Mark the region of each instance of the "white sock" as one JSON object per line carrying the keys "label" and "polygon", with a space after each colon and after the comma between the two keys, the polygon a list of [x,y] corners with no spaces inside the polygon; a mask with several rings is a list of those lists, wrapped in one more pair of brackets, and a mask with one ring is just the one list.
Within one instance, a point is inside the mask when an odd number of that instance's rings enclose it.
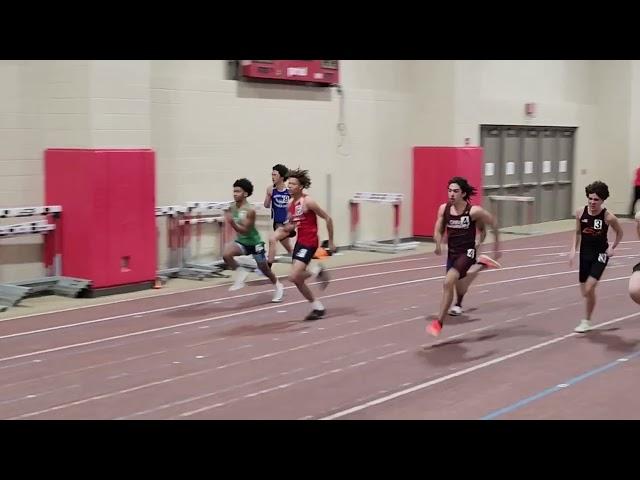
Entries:
{"label": "white sock", "polygon": [[315,310],[323,310],[325,309],[321,302],[318,300],[316,300],[312,302],[312,308]]}

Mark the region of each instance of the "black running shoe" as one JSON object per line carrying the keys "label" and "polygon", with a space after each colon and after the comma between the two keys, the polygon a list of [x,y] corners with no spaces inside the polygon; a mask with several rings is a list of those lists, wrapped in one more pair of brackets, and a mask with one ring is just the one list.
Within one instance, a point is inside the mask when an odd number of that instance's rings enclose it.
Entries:
{"label": "black running shoe", "polygon": [[325,309],[319,310],[315,309],[305,317],[305,321],[316,320],[322,318],[325,314]]}

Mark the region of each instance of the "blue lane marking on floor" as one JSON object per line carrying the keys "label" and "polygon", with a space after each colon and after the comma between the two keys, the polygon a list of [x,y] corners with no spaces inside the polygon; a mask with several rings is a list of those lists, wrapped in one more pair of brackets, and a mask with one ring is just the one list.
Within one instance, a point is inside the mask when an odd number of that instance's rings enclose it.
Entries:
{"label": "blue lane marking on floor", "polygon": [[[553,387],[542,391],[536,394],[519,401],[500,409],[494,411],[482,417],[481,420],[490,420],[511,412],[560,390],[563,390],[592,376],[610,369],[623,363],[622,359],[618,359],[600,367],[588,371],[578,376],[572,378]],[[640,350],[630,355],[621,358],[631,360],[640,356]]]}

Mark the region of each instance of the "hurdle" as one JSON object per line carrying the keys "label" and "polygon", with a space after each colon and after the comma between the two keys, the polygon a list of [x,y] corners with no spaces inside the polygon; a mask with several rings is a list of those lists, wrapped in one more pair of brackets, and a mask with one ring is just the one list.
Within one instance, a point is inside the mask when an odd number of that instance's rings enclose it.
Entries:
{"label": "hurdle", "polygon": [[[388,193],[356,192],[353,197],[349,200],[350,210],[351,243],[350,247],[355,250],[382,252],[383,253],[395,253],[402,251],[414,249],[418,246],[419,242],[401,242],[399,236],[400,214],[400,209],[403,199],[403,194],[399,193]],[[359,204],[364,202],[392,205],[394,213],[393,227],[392,232],[392,243],[376,241],[362,241],[358,239],[359,235],[360,213]]]}
{"label": "hurdle", "polygon": [[527,216],[526,230],[509,230],[499,229],[503,233],[518,235],[531,235],[538,232],[531,231],[531,226],[534,222],[535,216],[535,197],[529,196],[516,196],[490,195],[488,197],[491,203],[491,210],[495,212],[496,217],[499,223],[502,202],[518,202],[518,208],[519,226],[523,225],[522,219],[525,217],[525,208],[526,210],[526,218]]}
{"label": "hurdle", "polygon": [[[197,274],[203,273],[220,277],[229,277],[221,272],[228,268],[222,258],[203,264],[193,263],[191,253],[192,226],[197,225],[197,238],[200,238],[200,229],[203,224],[218,224],[218,250],[221,254],[226,243],[235,237],[235,232],[227,226],[224,220],[224,212],[229,209],[233,201],[199,201],[186,203],[187,217],[179,222],[183,225],[182,237],[184,241],[183,246],[184,269],[186,273],[193,272]],[[251,271],[255,271],[258,267],[252,258],[238,258],[238,265]],[[258,202],[250,203],[256,210],[257,216],[262,217],[270,214],[270,210],[264,208],[263,204]]]}
{"label": "hurdle", "polygon": [[[234,201],[190,201],[182,205],[158,206],[155,213],[157,219],[165,216],[166,222],[168,257],[167,268],[157,270],[157,277],[162,283],[166,283],[169,278],[179,278],[195,280],[202,280],[206,278],[229,278],[228,274],[221,273],[228,268],[221,256],[225,244],[235,236],[235,232],[226,225],[224,218],[224,211],[228,209]],[[196,228],[195,237],[199,240],[202,232],[201,228],[206,224],[218,226],[218,250],[221,257],[208,263],[197,263],[193,260],[192,247],[194,235],[192,229]],[[240,266],[250,271],[257,271],[257,265],[251,257],[241,257],[236,260]],[[264,208],[263,203],[256,202],[252,204],[260,218],[270,214],[270,210]],[[279,263],[292,263],[291,255],[275,256],[274,262]]]}
{"label": "hurdle", "polygon": [[37,216],[45,216],[49,219],[0,226],[0,239],[38,234],[51,237],[45,240],[43,247],[45,270],[48,276],[37,279],[0,284],[0,311],[4,311],[8,308],[16,305],[26,296],[51,290],[54,294],[72,297],[76,297],[91,284],[90,280],[62,276],[62,255],[58,237],[54,232],[61,227],[60,221],[63,207],[56,205],[50,206],[20,207],[0,209],[0,218],[13,218]]}
{"label": "hurdle", "polygon": [[[191,226],[207,223],[214,223],[223,224],[220,214],[229,202],[189,202],[185,205],[156,206],[156,218],[165,217],[166,224],[168,256],[168,263],[167,268],[157,270],[157,277],[164,283],[170,278],[180,278],[196,280],[202,280],[206,278],[225,278],[229,277],[221,272],[225,269],[220,264],[200,265],[191,262]],[[203,212],[217,212],[218,216],[208,217],[199,216]]]}

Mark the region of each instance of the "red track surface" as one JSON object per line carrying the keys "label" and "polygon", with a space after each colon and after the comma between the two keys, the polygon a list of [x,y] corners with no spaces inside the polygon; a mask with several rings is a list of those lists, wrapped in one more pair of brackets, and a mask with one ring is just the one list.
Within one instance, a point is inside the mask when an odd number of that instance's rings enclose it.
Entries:
{"label": "red track surface", "polygon": [[332,282],[322,297],[328,313],[324,320],[302,322],[310,307],[293,286],[288,286],[283,304],[270,304],[271,288],[262,281],[237,292],[227,292],[227,286],[28,317],[0,322],[0,419],[304,419],[333,418],[360,419],[476,419],[495,413],[495,418],[640,418],[639,387],[640,353],[640,309],[627,296],[627,280],[640,252],[631,224],[624,224],[626,236],[599,285],[594,324],[606,324],[584,336],[571,332],[585,312],[575,269],[568,268],[566,253],[572,234],[566,233],[504,241],[503,269],[481,273],[465,299],[465,315],[449,318],[437,341],[425,335],[425,319],[437,311],[440,300],[444,258],[429,254],[331,270]]}

